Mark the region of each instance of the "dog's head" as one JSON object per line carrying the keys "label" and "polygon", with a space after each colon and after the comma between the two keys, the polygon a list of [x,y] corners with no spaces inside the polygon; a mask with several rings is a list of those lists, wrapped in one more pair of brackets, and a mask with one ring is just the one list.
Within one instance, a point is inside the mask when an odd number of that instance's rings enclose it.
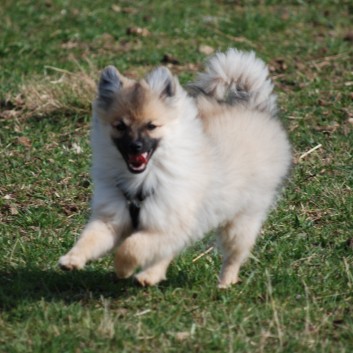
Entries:
{"label": "dog's head", "polygon": [[98,88],[98,96],[94,104],[94,108],[99,118],[110,127],[110,137],[124,159],[128,168],[131,173],[140,173],[144,172],[165,133],[165,127],[177,114],[172,108],[174,99],[181,88],[177,80],[167,68],[161,67],[154,70],[142,80],[135,81],[122,76],[113,66],[109,66],[102,71]]}

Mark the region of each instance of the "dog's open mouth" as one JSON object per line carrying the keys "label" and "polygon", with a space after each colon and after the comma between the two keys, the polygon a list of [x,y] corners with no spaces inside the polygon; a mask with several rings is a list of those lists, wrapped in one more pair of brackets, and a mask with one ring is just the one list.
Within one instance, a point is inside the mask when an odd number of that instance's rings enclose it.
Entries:
{"label": "dog's open mouth", "polygon": [[159,140],[151,138],[147,139],[148,138],[133,140],[128,136],[121,138],[112,138],[113,142],[119,151],[121,155],[125,161],[127,167],[130,172],[136,174],[144,172],[147,167],[149,162],[158,146]]}
{"label": "dog's open mouth", "polygon": [[127,162],[129,170],[134,173],[139,173],[143,172],[146,168],[152,153],[151,154],[152,150],[151,152],[146,152],[139,154],[129,154],[127,157]]}

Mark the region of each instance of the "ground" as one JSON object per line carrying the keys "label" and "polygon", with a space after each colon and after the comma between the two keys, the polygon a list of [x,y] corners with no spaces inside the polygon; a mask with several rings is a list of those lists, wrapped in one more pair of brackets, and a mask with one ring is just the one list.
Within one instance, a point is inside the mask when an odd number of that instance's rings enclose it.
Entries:
{"label": "ground", "polygon": [[[319,352],[353,352],[353,218],[353,89],[353,7],[351,1],[180,1],[81,1],[49,0],[41,2],[5,0],[0,5],[0,269],[0,352]],[[115,279],[111,257],[107,257],[75,273],[63,273],[57,267],[57,259],[69,249],[88,217],[91,190],[89,134],[90,106],[98,73],[106,65],[113,64],[130,77],[136,77],[161,64],[167,65],[185,84],[193,77],[209,53],[229,47],[254,51],[268,63],[279,99],[280,117],[288,130],[293,147],[293,170],[281,199],[271,213],[251,258],[241,271],[241,282],[229,290],[218,290],[216,284],[220,258],[211,235],[181,255],[168,271],[168,280],[156,287],[140,288],[133,281]]]}

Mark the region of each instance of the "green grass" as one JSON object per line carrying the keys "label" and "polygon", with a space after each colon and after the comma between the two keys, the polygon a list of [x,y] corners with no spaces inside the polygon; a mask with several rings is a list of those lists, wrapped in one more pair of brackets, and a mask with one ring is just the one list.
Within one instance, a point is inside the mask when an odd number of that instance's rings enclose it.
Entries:
{"label": "green grass", "polygon": [[[0,352],[266,352],[353,352],[353,95],[353,54],[352,35],[353,7],[350,1],[262,1],[262,6],[256,1],[81,1],[49,0],[44,2],[4,0],[0,6],[0,308]],[[90,108],[87,97],[90,93],[89,82],[104,65],[112,64],[132,76],[139,75],[160,64],[165,54],[173,56],[180,64],[170,66],[183,83],[187,82],[204,61],[205,55],[199,51],[200,44],[221,50],[235,46],[241,49],[254,50],[269,64],[279,98],[282,119],[290,132],[295,162],[292,175],[277,209],[272,212],[250,260],[241,271],[242,283],[226,291],[217,290],[216,281],[220,263],[219,255],[215,250],[193,263],[194,258],[214,243],[212,236],[183,253],[170,267],[167,281],[154,288],[140,288],[131,281],[119,281],[114,278],[110,256],[89,265],[85,270],[75,273],[61,273],[56,266],[58,258],[69,249],[88,217],[91,188],[89,173],[90,156],[89,139]],[[148,36],[130,35],[126,30],[131,27],[147,28]],[[301,155],[320,144],[320,148],[300,160]],[[75,90],[68,92],[74,82]]]}

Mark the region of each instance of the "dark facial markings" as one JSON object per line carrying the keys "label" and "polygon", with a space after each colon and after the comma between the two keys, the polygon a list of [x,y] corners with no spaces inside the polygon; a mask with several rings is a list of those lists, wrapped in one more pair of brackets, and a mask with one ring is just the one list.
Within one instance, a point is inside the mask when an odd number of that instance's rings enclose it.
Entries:
{"label": "dark facial markings", "polygon": [[151,122],[150,122],[146,125],[146,129],[151,131],[157,128],[157,125],[156,125]]}
{"label": "dark facial markings", "polygon": [[151,123],[148,124],[134,133],[131,128],[124,123],[120,122],[114,126],[119,132],[121,136],[117,137],[112,135],[112,140],[124,159],[130,172],[135,173],[140,173],[145,170],[150,159],[158,146],[160,139],[151,137],[148,135],[147,131],[153,130],[157,128],[157,126]]}
{"label": "dark facial markings", "polygon": [[[112,126],[116,129],[121,132],[124,132],[130,128],[124,123],[125,122],[121,120],[112,124]],[[159,127],[159,126],[151,122],[150,122],[146,124],[144,128],[149,131],[150,131],[154,130]],[[141,130],[143,130],[142,128]]]}
{"label": "dark facial markings", "polygon": [[127,126],[123,121],[121,121],[117,122],[117,123],[113,125],[115,129],[116,129],[121,132],[122,132],[126,131],[128,127]]}

